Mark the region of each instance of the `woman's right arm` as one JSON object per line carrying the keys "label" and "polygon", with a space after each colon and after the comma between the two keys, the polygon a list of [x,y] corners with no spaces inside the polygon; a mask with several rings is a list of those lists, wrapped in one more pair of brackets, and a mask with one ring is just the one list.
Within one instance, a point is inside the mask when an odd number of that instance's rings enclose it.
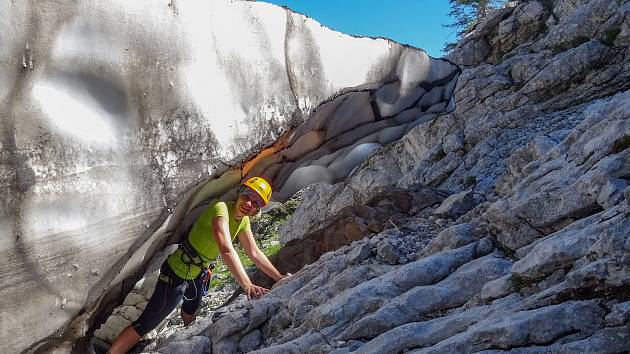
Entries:
{"label": "woman's right arm", "polygon": [[239,284],[243,289],[248,298],[259,297],[267,293],[268,289],[252,284],[232,244],[229,234],[229,227],[227,221],[224,217],[215,217],[212,221],[213,232],[214,238],[217,244],[221,256],[229,270]]}

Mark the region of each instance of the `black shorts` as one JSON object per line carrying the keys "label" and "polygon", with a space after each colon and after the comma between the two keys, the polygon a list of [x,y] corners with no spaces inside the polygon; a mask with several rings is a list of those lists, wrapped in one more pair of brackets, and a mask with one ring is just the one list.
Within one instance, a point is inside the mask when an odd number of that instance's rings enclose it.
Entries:
{"label": "black shorts", "polygon": [[201,303],[203,295],[203,285],[202,278],[203,272],[193,280],[184,280],[175,274],[165,260],[160,269],[160,275],[153,293],[140,317],[131,324],[138,334],[142,336],[151,331],[175,309],[182,299],[184,299],[181,310],[187,314],[192,315],[196,313]]}

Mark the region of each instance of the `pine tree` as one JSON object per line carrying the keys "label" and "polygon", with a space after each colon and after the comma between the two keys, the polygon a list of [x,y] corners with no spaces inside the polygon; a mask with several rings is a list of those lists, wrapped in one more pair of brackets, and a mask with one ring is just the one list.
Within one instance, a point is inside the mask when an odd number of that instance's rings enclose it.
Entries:
{"label": "pine tree", "polygon": [[454,22],[443,26],[457,30],[455,41],[446,43],[443,48],[444,52],[449,52],[454,49],[458,40],[467,32],[473,28],[475,24],[489,12],[504,5],[508,1],[502,0],[449,0],[451,7],[450,16],[454,18]]}

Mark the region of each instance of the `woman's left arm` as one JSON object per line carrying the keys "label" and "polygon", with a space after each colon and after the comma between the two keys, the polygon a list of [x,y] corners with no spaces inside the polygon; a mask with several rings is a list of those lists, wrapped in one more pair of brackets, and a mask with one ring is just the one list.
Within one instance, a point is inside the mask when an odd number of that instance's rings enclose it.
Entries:
{"label": "woman's left arm", "polygon": [[242,246],[245,252],[248,256],[254,263],[261,270],[275,281],[285,278],[285,274],[283,276],[269,260],[266,256],[258,247],[253,236],[252,230],[243,230],[237,235]]}

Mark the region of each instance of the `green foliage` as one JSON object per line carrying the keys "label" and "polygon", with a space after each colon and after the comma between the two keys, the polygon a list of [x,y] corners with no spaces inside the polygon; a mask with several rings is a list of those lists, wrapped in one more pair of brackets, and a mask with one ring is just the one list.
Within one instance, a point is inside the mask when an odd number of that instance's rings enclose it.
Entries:
{"label": "green foliage", "polygon": [[523,290],[526,287],[532,284],[532,282],[527,280],[524,278],[516,274],[512,274],[511,281],[512,283],[519,292]]}
{"label": "green foliage", "polygon": [[611,152],[614,154],[618,153],[630,147],[630,136],[628,135],[624,135],[624,136],[617,139],[613,144]]}
{"label": "green foliage", "polygon": [[458,41],[464,34],[473,29],[476,24],[486,15],[493,10],[503,6],[508,2],[505,0],[449,0],[451,10],[448,15],[454,19],[452,23],[443,25],[446,27],[456,29],[456,40],[445,44],[443,49],[446,53],[452,51],[455,47]]}
{"label": "green foliage", "polygon": [[463,181],[463,185],[467,188],[475,185],[477,181],[475,176],[469,176]]}
{"label": "green foliage", "polygon": [[433,160],[437,162],[438,161],[442,160],[446,155],[446,154],[441,148],[440,150],[436,152],[437,153],[433,156]]}
{"label": "green foliage", "polygon": [[570,46],[572,48],[578,47],[579,46],[589,41],[590,40],[588,37],[582,36],[578,36],[572,40]]}
{"label": "green foliage", "polygon": [[605,44],[610,47],[614,46],[614,42],[617,37],[621,32],[621,28],[617,28],[606,31],[605,35],[606,37],[603,42]]}

